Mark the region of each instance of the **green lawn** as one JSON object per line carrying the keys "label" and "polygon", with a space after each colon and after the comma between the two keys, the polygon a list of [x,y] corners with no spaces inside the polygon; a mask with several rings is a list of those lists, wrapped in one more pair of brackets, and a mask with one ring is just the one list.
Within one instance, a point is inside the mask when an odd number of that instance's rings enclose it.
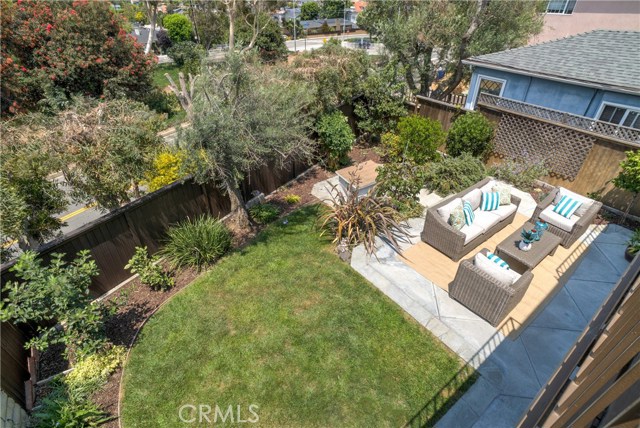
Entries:
{"label": "green lawn", "polygon": [[164,73],[169,73],[169,74],[177,85],[178,83],[178,75],[180,68],[173,64],[161,64],[155,66],[152,75],[153,84],[159,88],[162,89],[169,85],[169,82]]}
{"label": "green lawn", "polygon": [[[460,370],[461,362],[435,338],[407,316],[392,302],[333,254],[328,240],[319,238],[315,223],[318,207],[312,206],[296,211],[288,217],[288,224],[274,224],[260,235],[255,243],[227,257],[178,295],[148,321],[131,353],[124,376],[123,427],[214,426],[179,422],[178,409],[184,404],[217,406],[225,412],[229,405],[241,406],[241,419],[253,418],[247,407],[255,403],[260,423],[243,425],[278,427],[338,426],[402,426],[423,409]],[[442,403],[457,393],[449,391],[442,394]],[[423,421],[434,413],[430,406],[421,417]]]}

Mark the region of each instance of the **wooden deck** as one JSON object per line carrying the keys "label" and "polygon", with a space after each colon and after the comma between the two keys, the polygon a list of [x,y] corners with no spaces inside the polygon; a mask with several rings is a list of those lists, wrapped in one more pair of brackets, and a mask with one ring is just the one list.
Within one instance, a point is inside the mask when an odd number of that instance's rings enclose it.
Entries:
{"label": "wooden deck", "polygon": [[[523,299],[503,321],[499,327],[505,335],[515,336],[534,319],[536,314],[544,307],[571,276],[589,245],[605,226],[592,226],[584,239],[578,241],[569,249],[560,246],[552,257],[547,257],[533,270],[534,278]],[[454,262],[448,257],[424,242],[420,242],[404,252],[402,260],[416,271],[439,287],[447,291],[456,274],[459,262]],[[516,230],[521,229],[523,224],[529,219],[517,213],[514,221],[509,225],[469,253],[465,258],[472,258],[480,249],[486,248],[493,252],[497,245]]]}

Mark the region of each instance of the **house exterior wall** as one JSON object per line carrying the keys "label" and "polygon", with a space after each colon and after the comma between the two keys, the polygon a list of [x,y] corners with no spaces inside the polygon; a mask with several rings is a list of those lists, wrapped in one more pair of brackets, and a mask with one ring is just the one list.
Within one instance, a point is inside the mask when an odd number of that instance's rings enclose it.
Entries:
{"label": "house exterior wall", "polygon": [[529,44],[536,44],[598,29],[617,30],[640,30],[640,2],[633,0],[577,0],[574,10],[570,15],[545,13],[543,31],[529,40]]}
{"label": "house exterior wall", "polygon": [[593,118],[597,117],[603,102],[640,108],[640,96],[620,93],[533,77],[475,66],[470,84],[469,93],[465,107],[472,110],[475,106],[477,95],[477,88],[481,77],[503,81],[502,97],[524,102],[556,110]]}

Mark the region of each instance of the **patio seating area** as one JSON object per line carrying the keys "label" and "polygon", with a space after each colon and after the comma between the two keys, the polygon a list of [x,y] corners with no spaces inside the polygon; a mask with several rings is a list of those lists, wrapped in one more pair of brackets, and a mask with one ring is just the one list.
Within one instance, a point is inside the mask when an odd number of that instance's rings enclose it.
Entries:
{"label": "patio seating area", "polygon": [[[501,322],[495,327],[449,296],[448,287],[455,277],[461,262],[457,262],[420,240],[425,218],[409,219],[412,236],[410,242],[403,242],[400,255],[382,241],[375,256],[367,256],[362,246],[354,248],[350,265],[479,372],[480,377],[474,385],[439,422],[437,426],[494,426],[497,419],[512,427],[538,391],[545,383],[628,265],[623,255],[631,231],[616,225],[592,225],[568,248],[559,246],[553,255],[546,256],[532,271],[533,280],[519,302]],[[529,221],[538,205],[528,193],[513,189],[513,194],[521,199],[514,221],[468,253],[470,257],[485,247],[493,252],[499,244]],[[420,198],[430,207],[442,199],[431,193]]]}

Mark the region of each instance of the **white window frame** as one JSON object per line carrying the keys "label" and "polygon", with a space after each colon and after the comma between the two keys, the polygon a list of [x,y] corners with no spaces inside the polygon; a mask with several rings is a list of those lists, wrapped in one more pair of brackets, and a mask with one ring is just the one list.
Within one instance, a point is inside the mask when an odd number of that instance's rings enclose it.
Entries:
{"label": "white window frame", "polygon": [[[623,126],[622,124],[625,122],[628,115],[631,110],[635,112],[640,113],[640,107],[635,107],[623,104],[616,103],[604,101],[601,103],[599,108],[594,119],[602,122],[609,123],[616,126]],[[610,122],[601,121],[600,117],[602,113],[607,106],[626,109],[626,111],[622,118],[621,117],[620,123],[615,124]]]}
{"label": "white window frame", "polygon": [[575,6],[576,6],[578,0],[576,0],[576,4],[574,4],[574,6],[573,10],[569,13],[567,13],[567,9],[569,4],[572,0],[562,0],[566,3],[564,3],[564,8],[562,12],[550,12],[548,11],[549,5],[551,1],[548,1],[547,6],[545,13],[547,14],[556,15],[572,15],[575,10]]}
{"label": "white window frame", "polygon": [[476,87],[474,92],[472,101],[471,106],[472,109],[475,109],[481,85],[481,80],[487,80],[502,84],[500,92],[499,97],[502,97],[504,91],[506,86],[507,81],[508,80],[485,75],[479,74],[478,73],[476,81]]}

